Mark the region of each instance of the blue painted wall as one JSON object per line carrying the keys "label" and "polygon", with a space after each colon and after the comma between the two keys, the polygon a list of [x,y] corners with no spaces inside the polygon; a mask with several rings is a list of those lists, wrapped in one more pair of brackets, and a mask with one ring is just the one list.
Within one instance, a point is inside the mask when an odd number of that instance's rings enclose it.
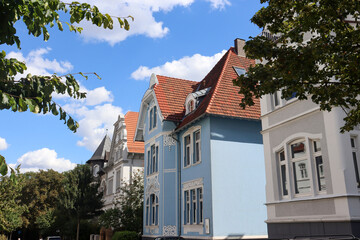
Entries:
{"label": "blue painted wall", "polygon": [[[212,198],[211,175],[211,166],[210,162],[211,158],[210,151],[210,118],[204,118],[188,126],[179,133],[179,138],[181,145],[181,168],[181,188],[183,187],[183,183],[196,179],[203,178],[203,214],[204,218],[212,219]],[[184,134],[191,127],[197,127],[200,126],[201,128],[201,163],[184,168],[183,162],[184,160],[183,140]],[[199,236],[200,234],[196,232],[189,232],[185,235],[183,226],[184,220],[184,203],[182,198],[181,206],[182,216],[181,224],[182,228],[181,232],[183,236]],[[200,236],[212,236],[212,221],[210,220],[210,234],[205,234],[205,230],[205,226],[203,226],[203,230],[204,234]],[[183,193],[183,188],[181,192]]]}
{"label": "blue painted wall", "polygon": [[265,195],[265,178],[264,157],[261,132],[261,121],[242,120],[211,117],[210,121],[211,123],[211,167],[213,210],[213,226],[214,236],[233,236],[256,235],[267,235],[267,228],[265,222],[266,218]]}
{"label": "blue painted wall", "polygon": [[[157,111],[157,126],[149,132],[149,112],[150,108],[148,107],[145,119],[144,135],[145,149],[145,169],[146,168],[149,160],[147,153],[150,149],[151,145],[155,143],[159,146],[158,165],[158,173],[154,173],[154,175],[158,175],[158,181],[160,186],[160,190],[158,195],[159,199],[159,208],[158,231],[157,233],[153,232],[153,233],[146,232],[146,225],[145,227],[146,219],[146,200],[144,197],[144,220],[143,225],[144,231],[144,235],[150,235],[154,236],[163,235],[163,226],[177,226],[177,198],[177,169],[176,156],[177,148],[176,144],[171,146],[164,146],[165,137],[163,133],[171,131],[177,126],[173,122],[165,121],[161,122],[159,108]],[[147,168],[145,170],[144,187],[146,190],[147,184]],[[152,229],[157,227],[151,226]]]}

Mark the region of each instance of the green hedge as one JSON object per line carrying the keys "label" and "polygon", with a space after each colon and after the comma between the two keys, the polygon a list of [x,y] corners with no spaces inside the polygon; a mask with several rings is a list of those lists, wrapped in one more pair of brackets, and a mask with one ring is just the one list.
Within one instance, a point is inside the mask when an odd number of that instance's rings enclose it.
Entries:
{"label": "green hedge", "polygon": [[137,232],[131,231],[118,231],[120,232],[115,232],[112,237],[112,240],[139,240],[140,238],[139,234]]}

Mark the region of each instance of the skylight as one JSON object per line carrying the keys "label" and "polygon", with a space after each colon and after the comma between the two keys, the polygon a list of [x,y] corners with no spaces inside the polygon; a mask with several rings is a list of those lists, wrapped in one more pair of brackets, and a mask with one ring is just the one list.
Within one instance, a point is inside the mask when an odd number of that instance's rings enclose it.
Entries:
{"label": "skylight", "polygon": [[237,67],[233,67],[236,72],[238,75],[238,76],[245,75],[246,74],[246,70],[242,68]]}

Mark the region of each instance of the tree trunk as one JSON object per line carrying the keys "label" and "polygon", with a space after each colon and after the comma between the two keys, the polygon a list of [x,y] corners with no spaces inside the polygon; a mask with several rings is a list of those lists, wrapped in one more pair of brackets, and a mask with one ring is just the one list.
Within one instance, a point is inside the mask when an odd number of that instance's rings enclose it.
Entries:
{"label": "tree trunk", "polygon": [[80,224],[80,220],[78,217],[77,226],[77,231],[76,240],[79,240],[79,234]]}
{"label": "tree trunk", "polygon": [[12,238],[12,230],[10,233],[9,240],[13,239]]}

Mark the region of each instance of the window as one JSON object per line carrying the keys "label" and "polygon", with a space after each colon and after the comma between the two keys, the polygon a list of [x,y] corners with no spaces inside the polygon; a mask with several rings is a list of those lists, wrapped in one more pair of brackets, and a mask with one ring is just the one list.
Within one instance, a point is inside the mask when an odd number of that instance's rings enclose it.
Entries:
{"label": "window", "polygon": [[108,189],[107,193],[108,195],[113,194],[113,179],[110,179],[108,182],[107,191]]}
{"label": "window", "polygon": [[116,171],[116,192],[119,192],[120,190],[121,181],[121,177],[120,175],[121,171],[120,169]]}
{"label": "window", "polygon": [[198,220],[199,223],[203,223],[203,199],[202,188],[197,188],[199,203],[199,208],[198,212],[199,210],[198,217],[199,215]]}
{"label": "window", "polygon": [[357,187],[360,188],[360,178],[359,173],[357,152],[358,152],[357,145],[357,138],[355,137],[351,137],[350,140],[352,151],[352,155],[354,167],[356,178],[357,183]]}
{"label": "window", "polygon": [[150,110],[149,121],[149,130],[151,130],[155,128],[157,123],[157,109],[155,105],[154,108],[153,106]]}
{"label": "window", "polygon": [[291,147],[291,160],[293,169],[293,173],[295,188],[295,193],[298,194],[307,193],[311,191],[310,183],[310,179],[308,176],[308,160],[306,157],[305,141],[301,141],[301,142],[294,143],[290,145]]}
{"label": "window", "polygon": [[202,224],[203,222],[203,196],[202,187],[198,188],[197,188],[184,191],[184,224],[187,225]]}
{"label": "window", "polygon": [[291,198],[298,195],[308,194],[313,191],[322,192],[326,190],[325,174],[321,149],[321,143],[319,139],[310,139],[307,137],[293,141],[283,146],[279,146],[280,150],[276,152],[276,158],[278,169],[279,191],[282,197],[288,198],[292,192]]}
{"label": "window", "polygon": [[194,100],[190,100],[188,103],[188,107],[187,105],[188,109],[188,113],[192,112],[195,108],[195,104]]}
{"label": "window", "polygon": [[185,191],[184,194],[185,199],[184,203],[185,205],[184,209],[185,215],[184,213],[185,219],[184,217],[185,221],[185,224],[190,224],[190,196],[189,191]]}
{"label": "window", "polygon": [[188,136],[185,136],[184,141],[185,148],[184,149],[184,165],[185,167],[190,165],[190,145],[191,147],[190,140],[190,135],[186,135]]}
{"label": "window", "polygon": [[158,225],[158,218],[159,212],[158,214],[159,208],[159,204],[158,197],[154,194],[152,194],[147,198],[146,203],[146,215],[145,224],[149,226],[150,225]]}
{"label": "window", "polygon": [[280,94],[277,90],[276,93],[275,91],[273,95],[273,99],[274,107],[275,107],[279,106],[281,102]]}
{"label": "window", "polygon": [[200,141],[200,130],[197,130],[194,134],[194,140],[195,138],[194,147],[194,159],[193,163],[201,162],[200,161],[201,146]]}
{"label": "window", "polygon": [[324,171],[323,162],[321,151],[321,144],[319,140],[314,140],[312,141],[313,151],[313,161],[315,162],[316,170],[317,182],[317,186],[319,191],[323,191],[326,190],[325,177]]}
{"label": "window", "polygon": [[201,132],[199,128],[196,128],[198,129],[188,131],[184,136],[183,139],[184,148],[183,149],[183,153],[184,167],[188,167],[192,164],[196,164],[201,162]]}
{"label": "window", "polygon": [[242,68],[237,67],[233,67],[236,72],[238,76],[245,75],[246,74],[246,70]]}
{"label": "window", "polygon": [[148,159],[147,174],[150,175],[150,174],[158,172],[158,159],[159,151],[158,146],[152,145],[151,144],[150,151],[148,151]]}
{"label": "window", "polygon": [[289,195],[288,194],[287,180],[286,173],[287,172],[286,169],[285,155],[284,151],[282,151],[278,153],[278,157],[280,165],[281,184],[282,195],[285,196]]}
{"label": "window", "polygon": [[95,164],[97,165],[94,165],[93,170],[93,176],[96,177],[98,176],[99,169],[100,169],[99,165]]}

